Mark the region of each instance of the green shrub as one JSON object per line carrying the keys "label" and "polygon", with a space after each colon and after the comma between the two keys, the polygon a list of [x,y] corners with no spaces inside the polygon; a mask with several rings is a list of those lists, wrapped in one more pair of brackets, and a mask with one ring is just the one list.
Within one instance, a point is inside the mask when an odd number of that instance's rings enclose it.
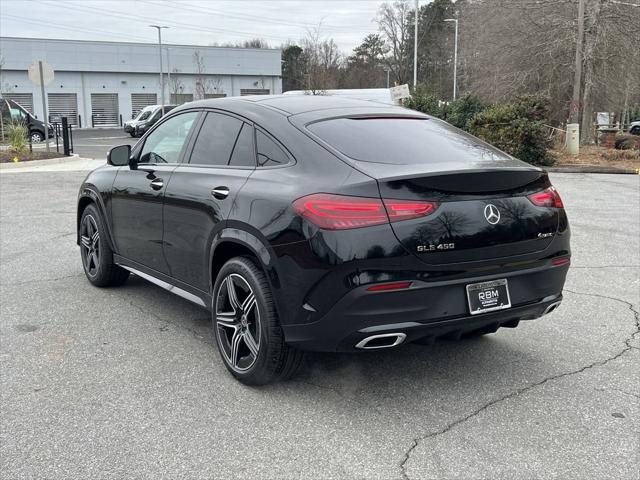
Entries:
{"label": "green shrub", "polygon": [[489,105],[476,96],[471,94],[465,94],[464,96],[442,107],[443,115],[443,119],[449,123],[461,129],[468,130],[471,121],[474,116],[488,108]]}
{"label": "green shrub", "polygon": [[420,84],[413,89],[412,96],[406,100],[404,105],[408,108],[419,111],[423,113],[437,117],[442,119],[442,108],[440,107],[440,103],[437,96],[432,93],[428,92],[425,86]]}
{"label": "green shrub", "polygon": [[468,130],[469,123],[475,114],[481,112],[489,106],[475,95],[467,94],[456,100],[447,103],[439,101],[437,96],[429,92],[424,85],[419,85],[413,92],[412,97],[404,104],[409,108],[437,117],[461,129]]}
{"label": "green shrub", "polygon": [[470,132],[506,152],[526,162],[541,165],[551,165],[556,161],[549,151],[550,143],[545,123],[549,123],[550,107],[549,101],[545,96],[535,95],[525,95],[517,98],[513,101],[490,107],[474,115],[468,125]]}
{"label": "green shrub", "polygon": [[10,150],[16,153],[26,153],[28,150],[28,143],[27,139],[28,134],[28,130],[27,126],[21,123],[12,123],[7,127],[8,133],[8,138],[10,146]]}

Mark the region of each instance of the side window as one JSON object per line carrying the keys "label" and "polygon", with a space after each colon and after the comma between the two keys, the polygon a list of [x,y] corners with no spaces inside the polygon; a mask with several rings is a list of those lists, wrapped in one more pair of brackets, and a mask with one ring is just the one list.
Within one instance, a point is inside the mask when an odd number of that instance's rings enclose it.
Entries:
{"label": "side window", "polygon": [[248,166],[255,167],[256,163],[253,145],[253,127],[245,123],[242,127],[235,144],[229,165],[234,166]]}
{"label": "side window", "polygon": [[266,167],[280,165],[285,165],[290,162],[288,155],[269,137],[260,130],[256,130],[256,142],[258,162],[258,167]]}
{"label": "side window", "polygon": [[171,118],[159,125],[147,138],[142,149],[138,163],[177,163],[182,149],[191,129],[195,119],[197,118],[198,112],[188,112]]}
{"label": "side window", "polygon": [[228,165],[235,144],[244,122],[227,115],[216,113],[208,113],[206,118],[198,134],[190,159],[190,164],[201,165]]}
{"label": "side window", "polygon": [[[162,110],[160,109],[158,109],[148,121],[151,123],[155,123],[156,122],[161,118],[162,114]],[[166,111],[165,112],[166,114]]]}
{"label": "side window", "polygon": [[10,109],[11,119],[15,122],[21,122],[26,121],[26,116],[24,112],[17,108],[12,108]]}

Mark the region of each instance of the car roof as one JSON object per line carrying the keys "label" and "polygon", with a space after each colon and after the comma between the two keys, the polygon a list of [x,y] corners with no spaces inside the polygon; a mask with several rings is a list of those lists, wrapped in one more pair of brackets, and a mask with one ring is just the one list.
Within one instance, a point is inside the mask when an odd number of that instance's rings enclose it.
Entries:
{"label": "car roof", "polygon": [[229,97],[200,100],[185,104],[180,108],[204,108],[239,109],[245,111],[257,110],[263,108],[267,108],[277,111],[286,116],[297,115],[303,113],[327,110],[348,109],[372,110],[378,112],[382,109],[390,111],[407,111],[401,107],[370,101],[342,97],[322,95],[255,95],[253,96]]}

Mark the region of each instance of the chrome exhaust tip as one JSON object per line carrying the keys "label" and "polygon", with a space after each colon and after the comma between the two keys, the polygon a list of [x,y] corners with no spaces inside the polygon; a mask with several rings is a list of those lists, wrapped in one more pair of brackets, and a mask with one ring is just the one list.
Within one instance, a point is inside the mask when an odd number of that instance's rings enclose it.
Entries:
{"label": "chrome exhaust tip", "polygon": [[399,333],[391,333],[375,335],[367,337],[356,344],[355,347],[359,349],[381,349],[394,347],[403,343],[406,338],[406,334],[398,332]]}
{"label": "chrome exhaust tip", "polygon": [[560,306],[561,302],[562,301],[557,301],[547,306],[547,307],[543,313],[543,315],[546,315],[552,312]]}

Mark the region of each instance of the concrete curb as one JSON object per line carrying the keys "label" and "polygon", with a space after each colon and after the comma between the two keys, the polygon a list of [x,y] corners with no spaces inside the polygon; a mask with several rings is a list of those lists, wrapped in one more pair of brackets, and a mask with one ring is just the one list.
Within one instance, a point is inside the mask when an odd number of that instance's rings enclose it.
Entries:
{"label": "concrete curb", "polygon": [[592,165],[576,165],[574,166],[568,166],[546,167],[545,168],[548,172],[557,173],[583,173],[606,174],[640,174],[640,169],[630,169],[611,167]]}
{"label": "concrete curb", "polygon": [[80,159],[79,154],[72,154],[71,156],[65,157],[58,157],[54,158],[21,162],[16,163],[12,162],[4,163],[0,163],[0,170],[7,170],[24,168],[42,166],[57,164],[63,163]]}

